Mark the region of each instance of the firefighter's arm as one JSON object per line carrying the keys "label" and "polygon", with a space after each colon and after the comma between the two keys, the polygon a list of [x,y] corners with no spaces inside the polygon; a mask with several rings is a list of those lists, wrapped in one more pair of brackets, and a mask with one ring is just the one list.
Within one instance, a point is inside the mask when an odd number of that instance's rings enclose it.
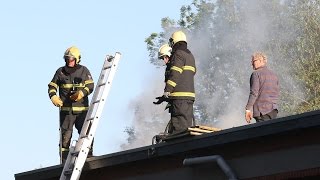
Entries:
{"label": "firefighter's arm", "polygon": [[92,78],[91,74],[87,68],[86,69],[87,72],[85,77],[86,77],[84,84],[85,84],[85,89],[84,87],[83,92],[84,96],[88,96],[89,95],[93,92],[94,88],[94,82]]}
{"label": "firefighter's arm", "polygon": [[183,57],[182,57],[178,54],[174,54],[172,60],[172,65],[169,72],[168,80],[166,81],[166,85],[164,91],[165,93],[169,93],[172,92],[174,88],[175,88],[178,83],[180,78],[183,71],[184,61]]}
{"label": "firefighter's arm", "polygon": [[59,86],[58,79],[58,70],[57,70],[52,80],[48,85],[48,94],[50,99],[55,106],[59,107],[63,106],[63,103],[59,96],[57,94],[57,90]]}
{"label": "firefighter's arm", "polygon": [[48,84],[48,93],[50,100],[53,96],[57,95],[57,91],[58,87],[57,83],[56,83],[52,81]]}

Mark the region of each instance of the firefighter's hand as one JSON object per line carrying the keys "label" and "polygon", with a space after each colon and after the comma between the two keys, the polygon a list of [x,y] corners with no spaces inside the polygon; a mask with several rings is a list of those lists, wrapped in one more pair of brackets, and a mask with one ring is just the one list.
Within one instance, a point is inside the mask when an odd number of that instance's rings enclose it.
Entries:
{"label": "firefighter's hand", "polygon": [[245,118],[248,124],[249,123],[250,123],[251,120],[253,115],[252,116],[252,112],[250,110],[246,110],[245,113]]}
{"label": "firefighter's hand", "polygon": [[61,98],[56,95],[55,95],[51,97],[51,100],[54,105],[58,107],[64,106],[63,105],[63,103],[61,99],[59,99]]}
{"label": "firefighter's hand", "polygon": [[168,99],[170,95],[170,92],[164,92],[163,97],[166,97],[164,98]]}
{"label": "firefighter's hand", "polygon": [[83,92],[80,90],[78,91],[72,95],[71,94],[70,99],[74,101],[78,101],[82,99],[84,96]]}
{"label": "firefighter's hand", "polygon": [[164,96],[159,96],[161,97],[156,97],[157,101],[152,103],[155,104],[157,105],[160,104],[165,101],[168,101],[168,98]]}

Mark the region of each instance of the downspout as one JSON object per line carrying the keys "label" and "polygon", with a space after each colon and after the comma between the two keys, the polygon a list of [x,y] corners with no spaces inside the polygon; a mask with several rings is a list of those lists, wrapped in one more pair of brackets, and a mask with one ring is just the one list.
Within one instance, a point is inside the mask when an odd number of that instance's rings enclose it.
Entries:
{"label": "downspout", "polygon": [[216,162],[218,165],[228,178],[230,180],[237,180],[237,178],[236,176],[230,167],[225,161],[223,157],[219,155],[213,155],[211,156],[198,157],[192,158],[188,158],[184,159],[183,164],[185,166],[189,166],[199,164],[207,163]]}

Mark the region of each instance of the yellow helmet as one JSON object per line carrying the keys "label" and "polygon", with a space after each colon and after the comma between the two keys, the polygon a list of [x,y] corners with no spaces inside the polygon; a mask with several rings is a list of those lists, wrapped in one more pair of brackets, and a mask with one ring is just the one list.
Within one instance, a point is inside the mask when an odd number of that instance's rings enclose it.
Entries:
{"label": "yellow helmet", "polygon": [[170,57],[171,55],[172,48],[168,45],[170,44],[165,44],[163,45],[159,48],[158,57],[160,60],[163,56],[167,55],[166,56]]}
{"label": "yellow helmet", "polygon": [[185,33],[181,31],[178,31],[174,32],[169,40],[169,42],[172,48],[177,42],[182,41],[187,42],[187,39]]}
{"label": "yellow helmet", "polygon": [[81,57],[80,52],[78,48],[74,46],[73,46],[69,48],[65,51],[64,55],[64,59],[66,59],[66,57],[72,57],[76,59],[76,64],[79,64],[80,62]]}

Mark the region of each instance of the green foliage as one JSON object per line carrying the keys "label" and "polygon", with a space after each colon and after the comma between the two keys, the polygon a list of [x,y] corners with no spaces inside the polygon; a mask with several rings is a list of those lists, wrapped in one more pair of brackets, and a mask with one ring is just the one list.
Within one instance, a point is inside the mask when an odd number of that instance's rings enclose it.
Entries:
{"label": "green foliage", "polygon": [[320,63],[320,13],[319,15],[320,1],[318,0],[314,0],[308,1],[305,0],[301,1],[297,1],[294,9],[293,10],[296,23],[301,31],[300,37],[297,37],[297,46],[295,51],[297,59],[294,65],[295,69],[296,78],[302,83],[305,94],[305,101],[299,105],[295,112],[299,113],[312,110],[320,109],[320,94],[319,96],[320,88],[320,67],[319,69]]}
{"label": "green foliage", "polygon": [[160,46],[167,42],[168,37],[165,32],[171,32],[174,27],[176,23],[175,21],[170,19],[171,18],[165,17],[167,18],[162,18],[161,23],[161,25],[164,30],[164,32],[156,33],[151,33],[151,35],[145,39],[145,41],[147,45],[147,49],[149,53],[150,61],[153,64],[157,66],[159,66],[163,63],[162,62],[158,60],[158,50]]}
{"label": "green foliage", "polygon": [[157,50],[159,47],[159,42],[158,44],[159,38],[159,37],[158,33],[152,33],[149,37],[145,39],[145,41],[147,44],[147,49],[149,53],[149,57],[151,58],[150,61],[155,64],[157,64]]}

